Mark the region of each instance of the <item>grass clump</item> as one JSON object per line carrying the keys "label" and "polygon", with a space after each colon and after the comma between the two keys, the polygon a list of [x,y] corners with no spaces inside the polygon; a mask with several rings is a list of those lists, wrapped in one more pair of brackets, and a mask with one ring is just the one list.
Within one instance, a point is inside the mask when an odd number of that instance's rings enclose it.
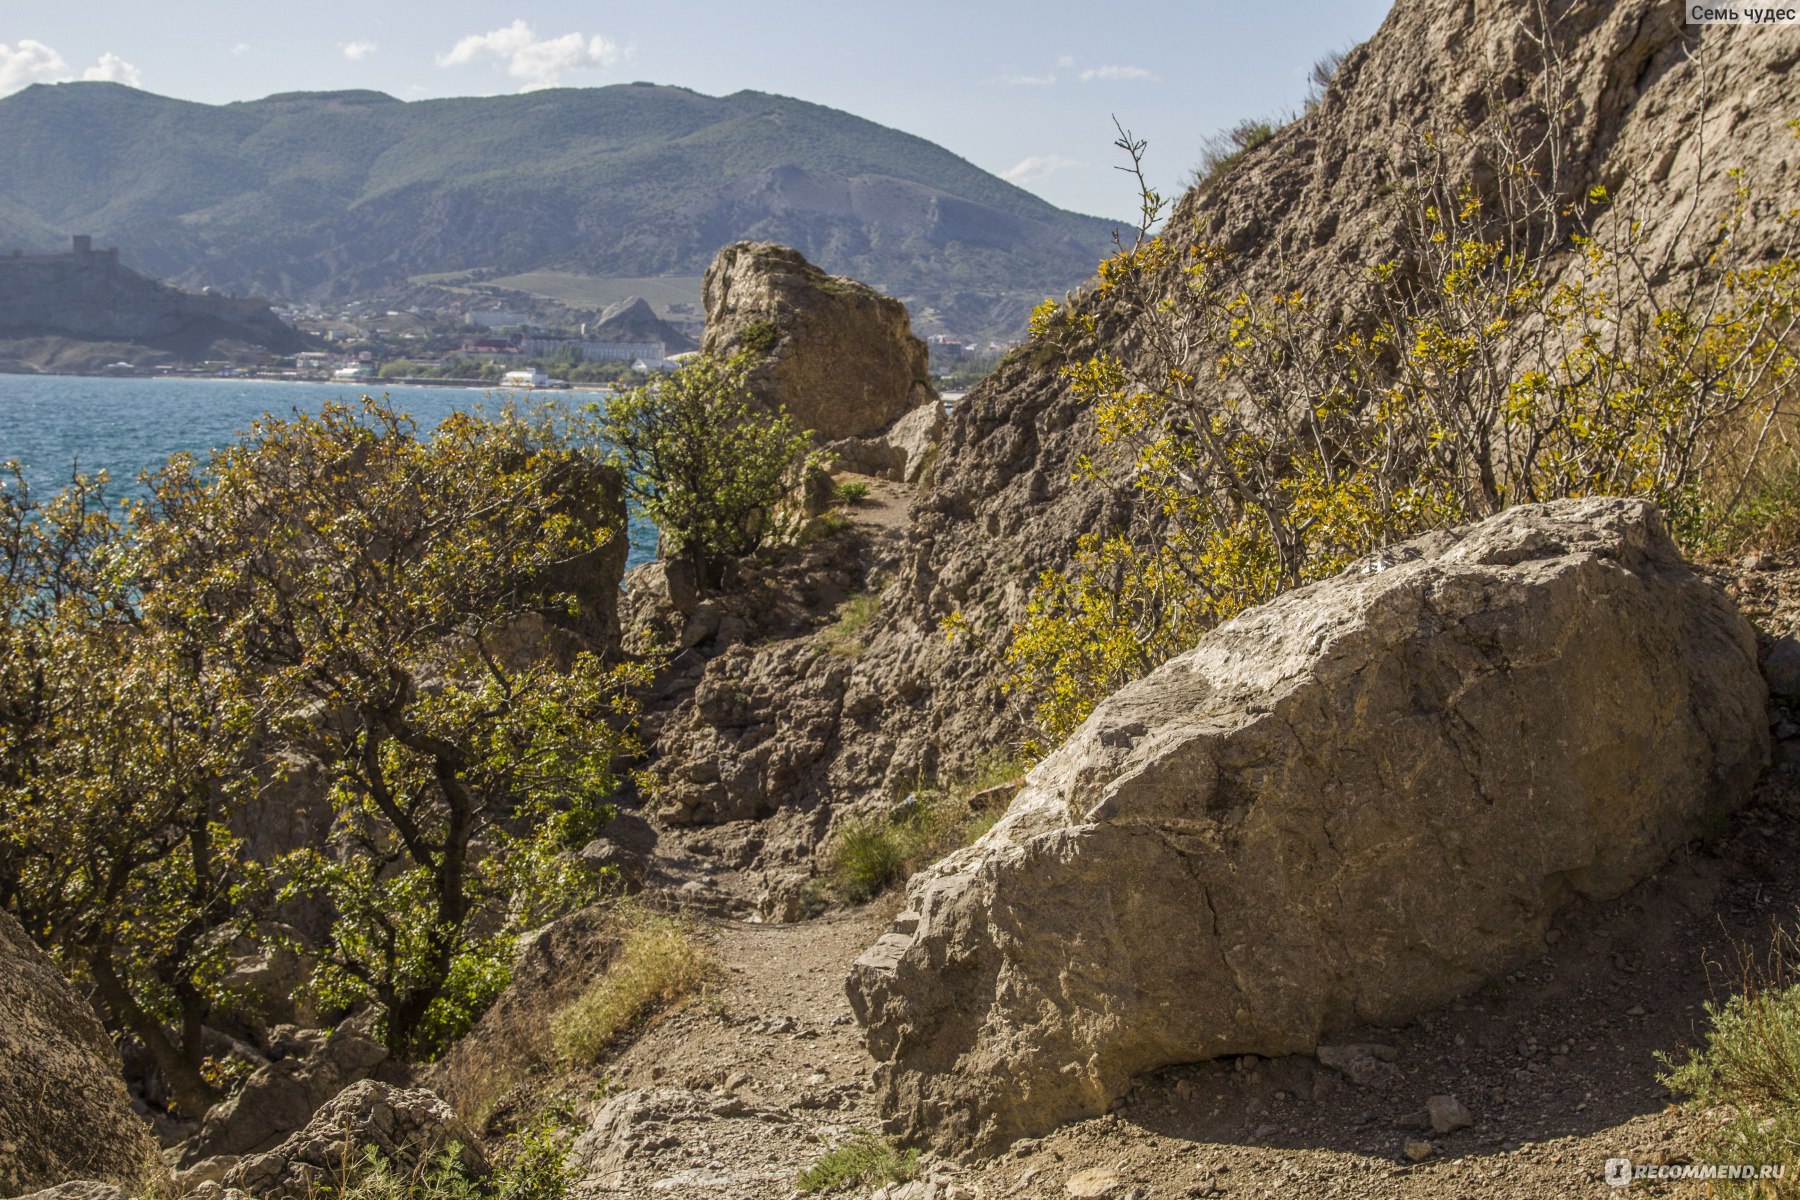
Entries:
{"label": "grass clump", "polygon": [[1800,1048],[1800,980],[1794,971],[1797,945],[1794,934],[1778,932],[1766,957],[1759,962],[1749,954],[1740,955],[1741,992],[1705,1006],[1711,1024],[1703,1047],[1689,1049],[1681,1062],[1661,1055],[1668,1068],[1661,1081],[1673,1091],[1690,1096],[1689,1105],[1710,1115],[1701,1155],[1713,1163],[1785,1167],[1783,1180],[1718,1180],[1718,1195],[1756,1198],[1800,1195]]}
{"label": "grass clump", "polygon": [[796,1182],[799,1189],[805,1192],[831,1191],[853,1186],[908,1182],[918,1176],[918,1150],[900,1151],[887,1141],[863,1134],[834,1146],[813,1165],[800,1173]]}
{"label": "grass clump", "polygon": [[847,818],[834,833],[826,853],[825,879],[830,890],[848,903],[859,904],[871,900],[893,885],[902,882],[922,867],[980,838],[1002,817],[1014,791],[1001,786],[1022,776],[1030,764],[1009,757],[992,760],[969,778],[950,788],[916,791],[887,814]]}
{"label": "grass clump", "polygon": [[854,505],[862,503],[870,494],[870,486],[867,482],[852,480],[837,485],[834,494],[837,502],[846,505]]}
{"label": "grass clump", "polygon": [[820,634],[821,643],[826,653],[839,657],[853,659],[859,657],[867,648],[862,635],[880,611],[880,598],[877,592],[854,594],[840,607],[837,620]]}
{"label": "grass clump", "polygon": [[592,1062],[622,1033],[653,1013],[674,1005],[702,988],[715,967],[711,954],[683,921],[661,915],[642,920],[625,935],[617,954],[603,977],[555,1016],[552,1028],[553,1043],[560,1056],[574,1064]]}
{"label": "grass clump", "polygon": [[1194,173],[1193,186],[1210,187],[1227,175],[1246,154],[1271,140],[1282,125],[1268,119],[1246,119],[1231,128],[1209,138],[1203,143],[1200,164]]}

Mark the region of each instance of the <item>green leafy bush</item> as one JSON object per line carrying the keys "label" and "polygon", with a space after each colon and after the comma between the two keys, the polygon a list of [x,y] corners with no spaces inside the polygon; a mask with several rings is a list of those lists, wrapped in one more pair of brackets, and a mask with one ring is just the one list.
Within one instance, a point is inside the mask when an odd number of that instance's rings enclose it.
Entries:
{"label": "green leafy bush", "polygon": [[610,401],[601,418],[599,432],[625,474],[628,493],[661,532],[666,554],[691,559],[705,588],[719,586],[726,563],[797,534],[802,519],[792,500],[810,462],[809,437],[784,413],[770,414],[753,400],[746,384],[752,356],[743,353],[728,359],[699,355],[671,375]]}
{"label": "green leafy bush", "polygon": [[866,500],[870,493],[870,485],[863,481],[847,481],[837,486],[834,493],[836,501],[841,504],[850,505],[856,505]]}

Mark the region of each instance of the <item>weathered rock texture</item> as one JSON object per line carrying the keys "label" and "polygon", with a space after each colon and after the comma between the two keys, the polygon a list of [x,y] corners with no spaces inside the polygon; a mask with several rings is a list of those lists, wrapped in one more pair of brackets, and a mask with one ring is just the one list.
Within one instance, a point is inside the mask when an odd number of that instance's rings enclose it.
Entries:
{"label": "weathered rock texture", "polygon": [[1640,501],[1597,500],[1518,508],[1458,532],[1436,535],[1244,614],[1108,701],[1039,769],[990,835],[914,880],[901,922],[855,965],[848,991],[879,1067],[882,1104],[896,1131],[949,1147],[988,1148],[1105,1110],[1139,1071],[1225,1055],[1311,1053],[1325,1031],[1353,1023],[1400,1024],[1541,952],[1550,917],[1573,900],[1612,898],[1654,871],[1705,819],[1742,803],[1767,757],[1766,700],[1751,629],[1725,597],[1683,565],[1654,507]]}
{"label": "weathered rock texture", "polygon": [[0,910],[0,1194],[13,1195],[78,1179],[134,1183],[154,1154],[146,1129],[131,1111],[116,1051],[85,999],[76,994],[49,959],[29,939],[14,917]]}
{"label": "weathered rock texture", "polygon": [[906,483],[917,483],[941,440],[947,423],[945,409],[936,397],[896,420],[884,431],[866,438],[847,438],[831,443],[827,448],[836,468]]}
{"label": "weathered rock texture", "polygon": [[767,353],[751,378],[752,391],[770,409],[783,404],[799,425],[826,441],[872,435],[937,396],[929,380],[926,346],[913,335],[905,306],[854,280],[826,274],[789,248],[768,243],[739,243],[722,249],[705,274],[703,288],[706,324],[702,347],[707,353],[728,354],[747,346]]}
{"label": "weathered rock texture", "polygon": [[305,1127],[271,1151],[241,1160],[222,1180],[226,1189],[238,1188],[261,1200],[309,1200],[328,1187],[342,1189],[346,1166],[354,1169],[369,1149],[379,1153],[401,1178],[454,1147],[459,1165],[472,1176],[486,1174],[487,1164],[476,1137],[441,1098],[425,1089],[404,1089],[366,1080],[345,1090],[315,1114]]}
{"label": "weathered rock texture", "polygon": [[313,1031],[272,1039],[271,1052],[280,1056],[257,1069],[234,1094],[212,1108],[184,1147],[178,1165],[187,1170],[208,1159],[253,1154],[273,1149],[294,1132],[304,1127],[319,1109],[350,1086],[367,1078],[389,1058],[384,1046],[365,1035],[357,1022],[345,1021],[327,1035]]}

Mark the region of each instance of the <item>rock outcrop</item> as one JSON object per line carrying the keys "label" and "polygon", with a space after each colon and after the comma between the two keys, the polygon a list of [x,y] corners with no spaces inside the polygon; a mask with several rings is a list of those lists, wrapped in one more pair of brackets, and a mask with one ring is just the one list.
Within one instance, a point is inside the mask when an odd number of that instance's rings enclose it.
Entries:
{"label": "rock outcrop", "polygon": [[587,327],[586,335],[590,340],[608,342],[653,341],[663,342],[665,354],[671,355],[697,349],[693,339],[672,324],[657,316],[647,301],[640,297],[633,296],[605,307],[598,319]]}
{"label": "rock outcrop", "polygon": [[785,406],[798,424],[826,442],[875,434],[936,397],[929,378],[926,346],[913,335],[905,306],[857,281],[824,273],[793,249],[768,243],[739,243],[722,249],[705,273],[703,291],[706,321],[702,350],[725,355],[747,347],[765,354],[749,381],[755,396],[767,407]]}
{"label": "rock outcrop", "polygon": [[271,1053],[277,1057],[255,1071],[234,1094],[212,1108],[193,1137],[185,1145],[178,1164],[187,1171],[206,1161],[269,1151],[307,1124],[318,1110],[350,1086],[364,1080],[389,1058],[384,1046],[365,1035],[358,1022],[346,1021],[330,1032],[282,1030],[271,1041]]}
{"label": "rock outcrop", "polygon": [[1517,508],[1471,527],[1422,539],[1244,614],[1108,701],[1034,773],[1002,822],[979,842],[914,879],[900,923],[856,963],[848,990],[878,1067],[882,1103],[895,1131],[949,1148],[989,1149],[1107,1109],[1137,1072],[1225,1055],[1310,1053],[1335,1026],[1401,1023],[1541,953],[1550,917],[1574,900],[1612,898],[1653,872],[1702,824],[1742,803],[1767,758],[1766,698],[1751,629],[1727,599],[1684,566],[1651,504],[1593,499]]}
{"label": "rock outcrop", "polygon": [[51,961],[32,943],[14,917],[0,910],[0,1194],[15,1195],[77,1179],[134,1183],[155,1154],[145,1126],[131,1111],[116,1051],[85,999],[76,994]]}
{"label": "rock outcrop", "polygon": [[272,1150],[240,1161],[223,1179],[225,1189],[239,1189],[260,1200],[308,1200],[326,1187],[342,1187],[346,1166],[354,1169],[369,1150],[378,1153],[401,1179],[453,1148],[458,1166],[472,1178],[486,1174],[487,1164],[476,1137],[441,1098],[425,1089],[404,1089],[366,1080],[347,1089],[316,1113],[304,1128]]}
{"label": "rock outcrop", "polygon": [[918,482],[942,438],[947,422],[945,408],[936,397],[896,420],[884,431],[869,437],[847,438],[831,443],[827,448],[836,468],[910,484]]}
{"label": "rock outcrop", "polygon": [[593,906],[569,914],[529,936],[516,955],[507,987],[466,1035],[426,1071],[422,1081],[459,1111],[472,1113],[491,1105],[532,1070],[554,1061],[550,1032],[555,1014],[603,975],[618,949],[618,928],[609,907]]}

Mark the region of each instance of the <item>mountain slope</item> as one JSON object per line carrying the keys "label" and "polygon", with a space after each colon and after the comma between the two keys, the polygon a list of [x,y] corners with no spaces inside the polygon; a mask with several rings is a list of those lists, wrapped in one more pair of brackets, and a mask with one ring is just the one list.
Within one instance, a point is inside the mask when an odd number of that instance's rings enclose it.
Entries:
{"label": "mountain slope", "polygon": [[1064,212],[925,141],[822,106],[751,91],[717,99],[676,87],[635,85],[403,103],[375,91],[287,94],[218,107],[171,100],[110,83],[36,85],[0,102],[0,244],[35,249],[71,233],[91,233],[146,271],[187,286],[206,285],[293,299],[375,293],[420,274],[476,269],[513,273],[550,268],[601,276],[698,275],[720,245],[744,239],[785,241],[834,272],[850,274],[977,329],[1021,327],[1027,306],[1084,278],[1108,247],[1112,223]]}

